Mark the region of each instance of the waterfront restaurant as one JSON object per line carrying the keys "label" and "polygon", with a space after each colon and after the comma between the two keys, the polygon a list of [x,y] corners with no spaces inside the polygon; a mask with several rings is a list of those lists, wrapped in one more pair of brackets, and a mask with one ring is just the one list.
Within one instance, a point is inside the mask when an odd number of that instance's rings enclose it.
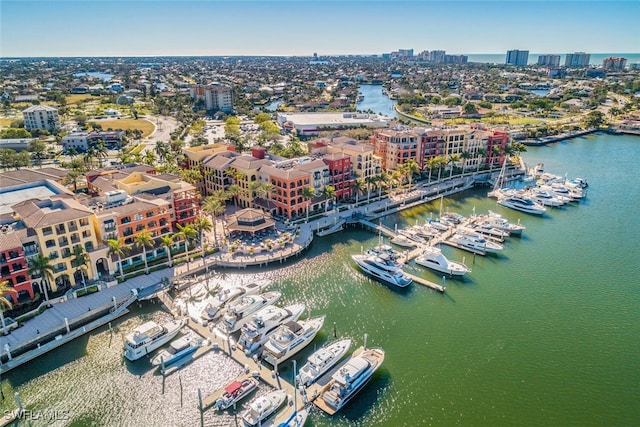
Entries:
{"label": "waterfront restaurant", "polygon": [[232,235],[234,232],[250,234],[254,236],[258,233],[263,232],[267,230],[271,230],[275,228],[275,222],[269,213],[266,213],[256,209],[251,208],[247,208],[237,212],[229,217],[228,229]]}

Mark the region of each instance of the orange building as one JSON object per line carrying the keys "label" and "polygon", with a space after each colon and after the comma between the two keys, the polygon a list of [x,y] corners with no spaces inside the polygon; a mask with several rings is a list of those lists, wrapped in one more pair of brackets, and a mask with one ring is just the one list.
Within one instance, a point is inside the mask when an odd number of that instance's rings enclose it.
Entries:
{"label": "orange building", "polygon": [[290,219],[297,216],[299,217],[304,215],[306,211],[306,207],[309,201],[303,197],[304,189],[311,186],[311,176],[309,173],[294,169],[280,169],[269,165],[265,165],[260,168],[260,174],[261,180],[271,182],[275,189],[272,201],[276,209],[276,214],[284,216]]}

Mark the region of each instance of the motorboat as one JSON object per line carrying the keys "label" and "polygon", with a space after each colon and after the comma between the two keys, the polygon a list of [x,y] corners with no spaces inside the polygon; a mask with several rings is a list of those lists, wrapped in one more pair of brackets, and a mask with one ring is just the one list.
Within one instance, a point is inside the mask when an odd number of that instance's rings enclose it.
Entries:
{"label": "motorboat", "polygon": [[468,218],[466,218],[462,215],[458,213],[452,212],[446,212],[440,216],[440,220],[442,221],[446,221],[453,224],[458,225],[464,222]]}
{"label": "motorboat", "polygon": [[427,244],[427,242],[423,237],[419,236],[416,230],[412,227],[410,227],[410,228],[402,230],[401,229],[398,233],[415,242],[419,244]]}
{"label": "motorboat", "polygon": [[509,237],[510,232],[501,229],[497,227],[492,226],[485,222],[477,222],[468,227],[473,231],[497,240],[498,241],[503,241],[505,237]]}
{"label": "motorboat", "polygon": [[325,373],[339,362],[342,357],[346,354],[351,345],[351,339],[342,339],[334,342],[321,348],[308,357],[307,361],[300,370],[296,378],[297,384],[307,387],[313,383]]}
{"label": "motorboat", "polygon": [[512,235],[520,236],[526,227],[519,223],[515,224],[509,222],[499,214],[489,210],[488,214],[482,217],[475,224],[482,224],[508,232]]}
{"label": "motorboat", "polygon": [[399,262],[403,257],[402,253],[394,249],[391,245],[380,244],[376,246],[367,250],[366,254],[372,254],[376,255],[383,254],[383,256],[387,257],[396,262]]}
{"label": "motorboat", "polygon": [[260,293],[265,287],[254,283],[248,285],[225,287],[219,290],[214,297],[212,301],[208,303],[201,313],[202,319],[206,321],[214,321],[219,318],[223,312],[226,305],[237,298],[243,295],[254,295]]}
{"label": "motorboat", "polygon": [[249,316],[261,309],[278,301],[283,294],[278,291],[271,291],[258,295],[246,295],[237,299],[228,305],[222,317],[221,321],[217,324],[217,328],[224,333],[228,335],[233,333],[239,330],[245,322],[249,320]]}
{"label": "motorboat", "polygon": [[220,398],[217,399],[213,407],[221,411],[229,408],[234,404],[239,402],[246,397],[258,387],[258,380],[252,377],[248,377],[241,380],[236,380],[225,386],[224,391]]}
{"label": "motorboat", "polygon": [[441,233],[441,231],[431,227],[429,223],[427,223],[421,226],[414,226],[414,230],[416,230],[417,235],[418,235],[424,239],[429,240],[433,238],[438,237]]}
{"label": "motorboat", "polygon": [[406,236],[402,234],[397,234],[397,235],[390,239],[390,242],[401,247],[412,248],[417,246],[417,243]]}
{"label": "motorboat", "polygon": [[512,194],[499,199],[497,203],[508,208],[531,214],[537,215],[541,215],[546,212],[546,208],[534,201],[527,197],[514,194]]}
{"label": "motorboat", "polygon": [[370,253],[362,255],[352,255],[353,259],[360,268],[365,272],[383,281],[399,287],[404,287],[408,286],[412,283],[412,279],[404,273],[400,264],[393,260],[390,256],[383,253]]}
{"label": "motorboat", "polygon": [[205,340],[199,337],[195,337],[192,335],[186,335],[171,342],[167,348],[162,350],[151,359],[151,364],[155,366],[159,366],[163,364],[167,367],[182,358],[190,355],[203,345],[205,344]]}
{"label": "motorboat", "polygon": [[552,183],[550,186],[551,190],[556,194],[567,198],[573,201],[578,201],[584,197],[584,193],[582,188],[569,186],[565,184],[561,183]]}
{"label": "motorboat", "polygon": [[242,325],[241,330],[241,334],[237,344],[240,349],[245,351],[246,355],[256,352],[264,343],[271,332],[280,325],[289,321],[296,321],[305,310],[305,304],[293,304],[283,308],[272,305],[265,307],[252,315],[250,320]]}
{"label": "motorboat", "polygon": [[480,234],[461,231],[456,231],[448,240],[461,248],[475,253],[479,253],[483,255],[487,253],[495,253],[503,250],[503,246],[500,244],[483,238]]}
{"label": "motorboat", "polygon": [[243,413],[242,418],[246,426],[257,426],[261,424],[271,416],[286,400],[286,390],[276,390],[253,399],[249,404],[249,408]]}
{"label": "motorboat", "polygon": [[448,274],[451,276],[462,276],[471,271],[464,264],[455,262],[448,260],[442,252],[440,248],[429,246],[424,248],[422,254],[416,258],[415,263],[436,271]]}
{"label": "motorboat", "polygon": [[309,414],[309,410],[306,407],[298,411],[295,411],[290,418],[286,421],[279,424],[278,427],[303,427]]}
{"label": "motorboat", "polygon": [[321,316],[304,320],[287,322],[279,327],[269,335],[267,342],[263,346],[264,350],[262,355],[263,359],[272,365],[275,366],[291,357],[301,350],[313,340],[323,325],[326,316]]}
{"label": "motorboat", "polygon": [[551,207],[559,207],[565,204],[571,200],[567,198],[554,193],[556,192],[539,187],[528,189],[527,194],[536,202],[544,206]]}
{"label": "motorboat", "polygon": [[161,347],[173,339],[178,333],[183,325],[183,320],[174,320],[160,325],[152,321],[147,322],[135,328],[133,332],[129,334],[125,337],[124,350],[124,356],[131,361],[135,361]]}
{"label": "motorboat", "polygon": [[430,220],[429,223],[430,227],[439,231],[444,232],[448,231],[450,228],[450,224],[439,220]]}
{"label": "motorboat", "polygon": [[318,407],[329,415],[333,415],[341,409],[366,385],[376,371],[382,364],[384,360],[385,354],[384,350],[380,348],[373,348],[371,349],[365,349],[354,355],[339,369],[333,374],[331,379],[320,395],[314,402]]}

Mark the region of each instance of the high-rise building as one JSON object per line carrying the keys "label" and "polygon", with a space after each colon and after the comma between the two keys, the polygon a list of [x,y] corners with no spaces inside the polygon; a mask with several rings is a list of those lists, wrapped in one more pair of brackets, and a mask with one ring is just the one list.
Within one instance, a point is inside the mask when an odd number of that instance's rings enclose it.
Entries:
{"label": "high-rise building", "polygon": [[34,105],[22,111],[26,130],[31,131],[37,129],[47,130],[52,131],[56,129],[60,126],[59,114],[57,108],[45,105]]}
{"label": "high-rise building", "polygon": [[539,55],[537,63],[538,65],[545,66],[554,67],[558,67],[560,62],[560,55],[547,54],[545,55]]}
{"label": "high-rise building", "polygon": [[579,68],[588,67],[590,62],[590,54],[583,52],[576,52],[572,54],[568,53],[566,56],[565,63],[565,67],[572,68]]}
{"label": "high-rise building", "polygon": [[529,50],[508,50],[506,57],[506,65],[526,66],[528,64],[528,60]]}
{"label": "high-rise building", "polygon": [[605,70],[620,71],[624,70],[627,60],[626,58],[618,57],[608,57],[603,60],[603,67]]}
{"label": "high-rise building", "polygon": [[233,89],[228,85],[217,83],[207,85],[193,85],[191,88],[191,96],[197,100],[204,99],[206,108],[209,111],[214,111],[233,112]]}

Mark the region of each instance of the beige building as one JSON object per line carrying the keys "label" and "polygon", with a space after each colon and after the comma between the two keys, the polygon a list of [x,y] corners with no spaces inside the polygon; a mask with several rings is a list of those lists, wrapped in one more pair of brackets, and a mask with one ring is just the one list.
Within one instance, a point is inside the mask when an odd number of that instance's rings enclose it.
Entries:
{"label": "beige building", "polygon": [[37,129],[52,131],[60,127],[60,120],[57,108],[45,105],[34,105],[22,111],[26,130],[31,131]]}

